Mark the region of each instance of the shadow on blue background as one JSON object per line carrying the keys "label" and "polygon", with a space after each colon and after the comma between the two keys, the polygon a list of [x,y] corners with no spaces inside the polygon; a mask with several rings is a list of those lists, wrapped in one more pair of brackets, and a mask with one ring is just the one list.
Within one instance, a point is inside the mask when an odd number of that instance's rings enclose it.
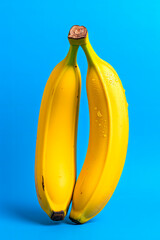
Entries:
{"label": "shadow on blue background", "polygon": [[36,204],[33,205],[25,204],[23,202],[20,204],[17,203],[13,204],[14,203],[3,204],[3,209],[4,213],[8,215],[9,218],[15,218],[19,219],[19,220],[27,223],[28,222],[34,224],[46,225],[50,225],[54,222],[47,217],[47,215],[42,212]]}
{"label": "shadow on blue background", "polygon": [[[108,1],[54,2],[49,0],[45,1],[12,1],[8,0],[0,3],[0,113],[0,181],[1,185],[0,192],[0,230],[2,239],[45,239],[49,237],[70,239],[93,238],[122,239],[159,239],[160,211],[160,157],[159,146],[160,126],[159,122],[160,116],[160,79],[159,75],[160,37],[160,4],[158,0],[151,1]],[[54,224],[39,206],[36,195],[34,181],[34,163],[37,125],[41,99],[46,82],[52,70],[66,55],[69,48],[67,37],[69,29],[74,24],[84,25],[88,29],[90,41],[98,55],[112,65],[118,73],[126,90],[126,94],[129,105],[129,118],[130,126],[128,151],[124,170],[118,185],[110,201],[100,214],[86,224],[79,226],[74,225],[67,219],[59,224]],[[81,49],[78,51],[78,62],[82,77],[82,87],[78,131],[77,154],[77,168],[79,173],[84,161],[87,148],[89,132],[89,119],[88,106],[85,85],[85,81],[87,70],[87,62]]]}
{"label": "shadow on blue background", "polygon": [[[14,203],[3,204],[3,209],[2,213],[8,216],[9,218],[14,219],[21,220],[19,221],[25,222],[31,224],[47,226],[52,225],[60,225],[62,224],[77,225],[71,221],[70,220],[68,216],[62,221],[56,222],[51,220],[36,203],[34,204],[30,204],[22,202],[21,203],[17,204],[19,203],[12,204]],[[90,224],[96,220],[94,219],[93,219],[87,224]]]}

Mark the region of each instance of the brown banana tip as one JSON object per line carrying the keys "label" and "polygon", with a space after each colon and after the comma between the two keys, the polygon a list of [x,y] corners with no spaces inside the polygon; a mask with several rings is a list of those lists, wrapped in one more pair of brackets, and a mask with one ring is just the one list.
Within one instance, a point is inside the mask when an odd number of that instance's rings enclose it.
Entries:
{"label": "brown banana tip", "polygon": [[50,218],[52,219],[50,220],[56,221],[60,221],[64,219],[64,211],[55,212],[53,211]]}
{"label": "brown banana tip", "polygon": [[86,38],[88,32],[86,28],[87,27],[77,25],[73,25],[75,26],[72,26],[69,32],[68,37],[70,39],[79,39]]}
{"label": "brown banana tip", "polygon": [[69,216],[69,219],[73,222],[77,224],[81,224],[79,221],[74,219]]}

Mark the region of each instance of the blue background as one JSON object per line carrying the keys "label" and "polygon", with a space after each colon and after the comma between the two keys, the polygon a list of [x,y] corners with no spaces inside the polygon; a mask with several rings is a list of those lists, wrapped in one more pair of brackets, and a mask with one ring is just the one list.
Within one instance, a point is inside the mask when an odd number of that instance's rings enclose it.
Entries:
{"label": "blue background", "polygon": [[[160,48],[160,2],[155,0],[150,1],[144,0],[129,1],[125,0],[101,1],[53,1],[49,0],[43,1],[34,1],[7,0],[0,2],[0,238],[13,240],[24,239],[89,239],[97,238],[108,239],[160,239],[160,177],[160,143],[159,139],[160,133]],[[34,168],[36,137],[39,109],[44,88],[47,80],[52,70],[67,54],[69,47],[67,37],[70,27],[75,24],[87,26],[91,43],[99,56],[111,64],[118,73],[126,90],[126,95],[129,105],[130,130],[128,151],[125,166],[117,188],[108,204],[99,215],[85,225],[71,225],[68,219],[59,224],[52,222],[39,206],[36,195],[34,181]],[[87,63],[84,53],[79,48],[78,57],[78,63],[81,70],[82,80],[82,86],[78,133],[77,157],[78,173],[82,167],[87,148],[89,132],[89,116],[85,85],[85,81],[87,70]]]}

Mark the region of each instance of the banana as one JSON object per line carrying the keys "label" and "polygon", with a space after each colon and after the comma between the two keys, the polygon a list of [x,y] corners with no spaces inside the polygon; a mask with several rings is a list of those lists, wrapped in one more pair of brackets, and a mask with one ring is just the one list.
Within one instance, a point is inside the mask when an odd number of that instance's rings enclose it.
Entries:
{"label": "banana", "polygon": [[[107,203],[111,197],[117,185],[121,175],[125,161],[127,149],[128,141],[129,124],[128,117],[128,106],[125,95],[125,91],[119,78],[118,75],[111,65],[99,58],[93,49],[89,41],[87,31],[85,27],[74,26],[70,31],[69,39],[72,44],[79,44],[83,49],[87,58],[88,64],[87,81],[86,79],[87,95],[89,104],[90,126],[89,142],[86,157],[81,171],[75,186],[70,217],[73,222],[80,223],[85,223],[99,213]],[[81,39],[76,38],[78,32],[81,32]]]}
{"label": "banana", "polygon": [[78,46],[73,46],[71,45],[68,53],[64,60],[59,63],[53,70],[46,84],[42,99],[40,110],[38,123],[36,147],[35,166],[35,182],[38,199],[41,207],[48,215],[54,221],[63,220],[67,213],[72,196],[76,178],[76,149],[77,127],[79,105],[81,82],[80,72],[76,60]]}

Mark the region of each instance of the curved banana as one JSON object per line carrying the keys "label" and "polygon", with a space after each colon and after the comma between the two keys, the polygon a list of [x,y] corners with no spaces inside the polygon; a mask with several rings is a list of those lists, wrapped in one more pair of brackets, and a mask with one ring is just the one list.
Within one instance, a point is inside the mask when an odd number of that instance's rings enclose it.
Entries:
{"label": "curved banana", "polygon": [[[115,70],[106,62],[99,58],[93,49],[88,39],[87,31],[86,29],[80,32],[84,32],[84,37],[79,44],[81,45],[86,55],[88,63],[88,68],[86,84],[87,88],[87,93],[89,105],[90,123],[90,128],[89,143],[86,158],[83,166],[75,186],[71,211],[70,216],[71,220],[77,223],[85,223],[99,213],[107,203],[111,197],[117,185],[122,172],[126,156],[128,141],[128,132],[129,128],[127,103],[124,90],[121,82]],[[73,36],[70,40],[71,43],[75,42],[76,28],[74,26]]]}
{"label": "curved banana", "polygon": [[68,53],[65,59],[56,66],[52,72],[47,82],[43,95],[40,109],[37,134],[35,168],[35,177],[36,189],[39,202],[42,208],[48,215],[51,219],[56,221],[61,220],[66,216],[69,205],[70,204],[75,184],[76,174],[76,149],[77,127],[80,92],[80,84],[81,78],[79,69],[76,60],[78,46],[73,46],[71,45]]}

